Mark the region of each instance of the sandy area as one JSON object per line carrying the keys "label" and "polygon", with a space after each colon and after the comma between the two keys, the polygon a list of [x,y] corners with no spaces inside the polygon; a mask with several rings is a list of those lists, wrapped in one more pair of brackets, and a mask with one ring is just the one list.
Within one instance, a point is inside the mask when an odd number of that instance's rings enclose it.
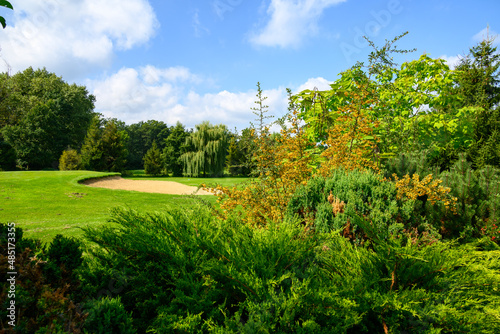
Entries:
{"label": "sandy area", "polygon": [[141,180],[132,180],[124,179],[119,176],[85,180],[83,184],[93,187],[98,187],[112,189],[128,190],[152,193],[156,193],[180,195],[213,195],[209,192],[205,191],[194,186],[188,186],[177,182],[167,181]]}

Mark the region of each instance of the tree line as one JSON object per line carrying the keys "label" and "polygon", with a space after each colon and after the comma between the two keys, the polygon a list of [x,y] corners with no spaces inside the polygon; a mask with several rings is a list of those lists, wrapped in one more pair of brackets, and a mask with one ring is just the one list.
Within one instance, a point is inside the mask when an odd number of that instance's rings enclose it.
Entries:
{"label": "tree line", "polygon": [[146,173],[155,175],[194,176],[222,176],[227,166],[230,175],[248,175],[250,171],[249,162],[251,155],[248,151],[252,140],[252,131],[248,129],[243,130],[242,134],[231,133],[225,125],[213,125],[207,122],[196,125],[195,129],[188,129],[179,122],[171,127],[161,121],[151,120],[128,125],[117,119],[107,119],[94,111],[95,97],[88,92],[86,87],[67,83],[60,77],[43,69],[29,68],[12,76],[6,73],[0,74],[0,170],[83,169],[121,172],[125,170],[146,169]]}
{"label": "tree line", "polygon": [[[456,162],[460,153],[465,153],[476,169],[488,165],[500,166],[499,72],[500,60],[492,39],[486,39],[471,48],[468,54],[462,57],[453,71],[440,59],[433,59],[424,54],[417,60],[397,66],[386,53],[398,38],[373,52],[367,67],[360,63],[340,75],[327,91],[306,90],[295,95],[289,94],[291,104],[300,111],[298,116],[306,125],[305,130],[309,139],[316,144],[317,156],[328,147],[326,141],[335,124],[343,124],[336,137],[344,135],[349,128],[359,136],[351,138],[350,149],[363,142],[371,145],[370,150],[379,161],[393,157],[401,152],[426,152],[426,157],[444,171]],[[29,69],[11,76],[5,73],[0,75],[0,170],[57,168],[66,169],[87,169],[101,171],[120,171],[144,168],[149,175],[204,176],[241,175],[258,174],[257,163],[254,158],[263,129],[267,122],[265,99],[259,84],[256,105],[252,110],[257,116],[257,127],[252,125],[240,132],[232,132],[224,125],[213,125],[208,122],[200,123],[190,130],[180,123],[173,126],[154,120],[128,125],[118,119],[106,119],[94,111],[95,98],[85,87],[67,83],[60,77],[43,69]],[[361,100],[352,93],[364,94],[364,102],[357,107],[366,110],[367,116],[350,114],[349,109]],[[280,133],[276,133],[266,145],[275,145]],[[283,120],[277,120],[278,125],[287,126]]]}

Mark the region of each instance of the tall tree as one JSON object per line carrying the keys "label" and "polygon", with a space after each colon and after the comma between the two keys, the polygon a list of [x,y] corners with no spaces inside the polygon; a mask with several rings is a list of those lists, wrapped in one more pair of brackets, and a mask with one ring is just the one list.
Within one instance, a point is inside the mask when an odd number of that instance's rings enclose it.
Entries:
{"label": "tall tree", "polygon": [[164,147],[162,156],[165,164],[165,168],[167,173],[171,173],[175,176],[182,176],[183,170],[183,164],[180,158],[187,150],[187,146],[185,145],[186,139],[190,134],[184,127],[180,122],[177,122],[175,127],[172,128],[169,136],[164,142],[165,147]]}
{"label": "tall tree", "polygon": [[265,104],[265,100],[269,97],[263,95],[263,92],[261,88],[260,82],[257,83],[257,95],[256,93],[257,100],[255,101],[256,107],[250,108],[257,117],[256,122],[257,120],[258,126],[258,136],[262,136],[263,132],[265,131],[266,123],[266,119],[272,118],[274,116],[267,115],[268,109],[270,107]]}
{"label": "tall tree", "polygon": [[112,120],[105,123],[102,136],[102,142],[104,157],[106,171],[121,172],[125,169],[126,160],[128,152],[126,148],[127,144],[128,136],[125,130],[120,130],[116,121]]}
{"label": "tall tree", "polygon": [[84,86],[70,85],[54,74],[44,69],[36,70],[29,68],[13,76],[1,75],[0,93],[4,99],[0,106],[0,130],[5,141],[13,147],[16,152],[20,165],[30,169],[40,169],[48,167],[55,167],[62,152],[69,146],[80,148],[94,113],[94,96],[90,95]]}
{"label": "tall tree", "polygon": [[124,130],[120,130],[117,121],[113,119],[109,120],[102,120],[96,116],[93,120],[90,126],[81,151],[82,160],[82,164],[85,169],[100,171],[110,171],[119,172],[123,171],[126,162],[127,152],[126,148],[127,134]]}
{"label": "tall tree", "polygon": [[495,39],[488,37],[480,42],[469,50],[469,54],[462,58],[456,68],[457,76],[458,92],[462,97],[464,106],[478,106],[487,110],[492,108],[500,102],[500,55],[497,51],[497,47],[492,46]]}
{"label": "tall tree", "polygon": [[84,169],[100,171],[100,170],[104,170],[105,166],[103,155],[104,155],[102,144],[102,120],[96,115],[93,119],[88,129],[88,131],[82,147],[81,152],[82,165]]}
{"label": "tall tree", "polygon": [[223,176],[226,155],[229,139],[229,133],[225,125],[212,125],[207,121],[195,126],[195,131],[185,140],[189,150],[180,157],[184,165],[184,174],[187,176],[197,177],[202,176]]}
{"label": "tall tree", "polygon": [[144,164],[145,174],[156,175],[157,175],[161,174],[163,167],[163,165],[161,157],[161,152],[158,147],[156,143],[156,141],[153,141],[152,147],[147,151],[143,159],[144,160]]}
{"label": "tall tree", "polygon": [[157,145],[160,150],[163,150],[165,146],[165,141],[170,133],[170,129],[163,121],[147,120],[149,121],[136,123],[128,126],[126,128],[129,138],[127,148],[129,152],[127,160],[127,168],[132,169],[142,169],[144,166],[143,158],[147,151],[151,148],[154,141],[156,141]]}
{"label": "tall tree", "polygon": [[497,47],[492,46],[495,39],[488,37],[470,49],[469,54],[462,58],[456,69],[457,75],[457,93],[463,97],[462,104],[467,107],[474,107],[479,108],[474,117],[474,130],[472,135],[473,139],[471,146],[467,151],[468,160],[472,161],[474,167],[479,168],[489,165],[500,166],[500,55],[497,51]]}

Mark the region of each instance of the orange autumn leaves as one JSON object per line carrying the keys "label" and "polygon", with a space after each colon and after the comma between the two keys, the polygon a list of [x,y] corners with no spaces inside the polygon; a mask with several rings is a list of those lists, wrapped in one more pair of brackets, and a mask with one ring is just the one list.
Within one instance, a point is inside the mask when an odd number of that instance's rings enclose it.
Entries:
{"label": "orange autumn leaves", "polygon": [[325,151],[321,154],[325,159],[318,172],[322,176],[328,177],[334,169],[341,167],[347,170],[352,170],[356,169],[361,170],[369,169],[378,170],[376,162],[377,143],[378,141],[374,133],[374,127],[378,127],[378,121],[370,117],[372,106],[375,102],[370,95],[359,83],[357,91],[345,92],[346,97],[352,101],[349,105],[343,106],[338,109],[335,123],[329,131],[327,140],[323,143],[326,147]]}
{"label": "orange autumn leaves", "polygon": [[300,125],[300,121],[297,116],[297,110],[293,110],[288,119],[290,125],[281,130],[279,135],[274,142],[268,129],[262,132],[256,142],[258,149],[254,155],[259,177],[244,188],[237,188],[218,187],[210,190],[219,197],[220,208],[219,213],[222,217],[226,217],[232,212],[239,214],[245,222],[255,226],[264,226],[270,221],[279,221],[283,219],[286,206],[299,185],[305,185],[313,175],[329,176],[334,169],[341,167],[347,170],[373,168],[377,169],[372,159],[376,145],[376,139],[371,128],[376,124],[362,107],[370,103],[365,94],[352,91],[350,98],[353,103],[337,111],[337,119],[335,124],[329,132],[328,139],[322,145],[327,148],[322,152],[319,166],[312,149],[317,145],[309,140],[305,132],[305,127]]}
{"label": "orange autumn leaves", "polygon": [[274,142],[267,128],[256,141],[258,148],[254,156],[259,174],[257,179],[243,189],[221,187],[211,190],[219,196],[220,213],[224,218],[231,212],[237,212],[245,222],[255,226],[265,225],[269,221],[279,221],[283,219],[284,213],[289,200],[294,193],[298,185],[305,184],[313,174],[312,155],[306,152],[310,144],[294,112],[289,118],[291,125],[281,131],[279,135]]}

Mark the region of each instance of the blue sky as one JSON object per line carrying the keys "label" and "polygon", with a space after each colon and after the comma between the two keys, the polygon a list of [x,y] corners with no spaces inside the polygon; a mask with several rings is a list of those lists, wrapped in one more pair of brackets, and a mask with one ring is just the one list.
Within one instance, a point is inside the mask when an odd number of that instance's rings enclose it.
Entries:
{"label": "blue sky", "polygon": [[190,127],[205,120],[225,124],[231,129],[244,129],[255,118],[251,110],[255,98],[257,81],[261,82],[271,113],[278,117],[287,112],[286,87],[296,92],[306,88],[326,89],[339,73],[359,61],[366,61],[370,48],[361,36],[366,35],[378,45],[406,31],[410,32],[398,45],[402,48],[417,48],[416,52],[402,57],[398,61],[410,61],[425,53],[435,58],[443,57],[452,65],[485,35],[487,25],[493,37],[500,29],[500,0],[372,0],[77,0],[11,0],[15,10],[0,9],[9,26],[0,33],[1,71],[9,71],[13,74],[30,66],[37,68],[45,67],[69,82],[85,85],[97,97],[96,110],[107,117],[115,117],[129,124],[154,118],[173,126],[177,120]]}

